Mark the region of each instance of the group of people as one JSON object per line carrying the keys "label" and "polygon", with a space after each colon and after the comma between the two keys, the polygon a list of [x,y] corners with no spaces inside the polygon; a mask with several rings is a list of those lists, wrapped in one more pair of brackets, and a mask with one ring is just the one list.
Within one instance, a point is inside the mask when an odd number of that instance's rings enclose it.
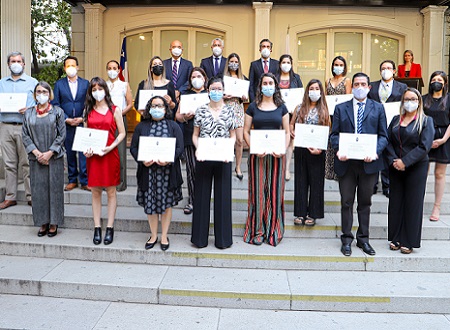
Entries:
{"label": "group of people", "polygon": [[[382,192],[389,198],[388,235],[390,249],[408,253],[420,246],[424,196],[429,161],[436,162],[435,204],[430,220],[437,221],[445,182],[445,169],[450,157],[450,104],[447,93],[448,85],[446,73],[438,71],[431,75],[428,94],[422,97],[418,91],[394,80],[397,70],[393,61],[385,60],[380,65],[381,79],[372,83],[365,73],[357,73],[348,78],[346,59],[338,55],[331,63],[332,77],[324,84],[315,78],[306,84],[304,95],[291,115],[281,96],[281,89],[304,87],[300,77],[293,69],[293,59],[289,54],[282,55],[279,60],[271,59],[272,42],[266,38],[259,42],[261,57],[250,64],[250,89],[239,97],[224,94],[224,76],[245,79],[239,54],[232,53],[227,57],[223,57],[224,41],[216,37],[211,44],[212,56],[203,59],[198,68],[182,57],[183,47],[179,40],[172,41],[169,49],[171,58],[164,60],[155,55],[149,62],[147,78],[139,84],[133,106],[143,116],[133,134],[130,151],[137,163],[137,201],[147,215],[151,233],[144,249],[152,249],[158,242],[158,225],[161,220],[160,248],[164,251],[171,246],[168,235],[173,209],[183,198],[181,187],[183,183],[180,161],[185,161],[188,192],[188,201],[183,210],[185,214],[192,214],[192,230],[191,241],[198,249],[208,246],[212,184],[214,180],[214,225],[215,247],[222,249],[232,246],[232,209],[231,186],[233,172],[231,159],[223,162],[205,160],[197,152],[200,137],[233,139],[235,144],[235,162],[234,175],[241,181],[244,176],[241,168],[243,144],[251,145],[251,130],[284,130],[286,153],[250,154],[248,161],[248,211],[243,240],[249,244],[260,245],[265,242],[275,247],[283,238],[285,221],[284,200],[285,181],[290,180],[289,163],[294,152],[294,225],[315,226],[316,220],[324,217],[324,178],[338,180],[341,197],[342,244],[341,251],[346,257],[351,255],[354,196],[357,190],[359,227],[356,234],[357,246],[370,255],[376,254],[369,242],[369,229],[371,198],[377,190],[378,173],[382,171]],[[27,198],[32,206],[35,225],[40,226],[38,236],[56,236],[58,228],[64,221],[64,170],[63,155],[67,155],[69,182],[65,188],[67,192],[79,186],[92,192],[94,227],[93,244],[111,244],[114,236],[114,221],[117,204],[116,191],[126,189],[126,131],[125,114],[133,107],[130,86],[119,79],[119,63],[110,60],[106,66],[109,81],[96,76],[90,82],[78,76],[78,60],[70,55],[64,61],[66,76],[57,81],[53,91],[47,83],[34,80],[23,72],[25,64],[23,55],[16,52],[9,55],[8,60],[11,76],[0,80],[0,92],[24,92],[28,94],[27,107],[16,113],[0,113],[2,154],[5,160],[7,195],[0,209],[16,205],[17,169],[22,166],[25,181],[31,175],[31,184],[25,184]],[[377,136],[376,155],[369,155],[363,160],[354,160],[339,152],[339,133],[373,134]],[[158,159],[138,160],[140,137],[175,137],[174,162],[168,162]],[[327,150],[293,147],[296,123],[329,127],[331,131]],[[71,150],[77,126],[84,126],[108,131],[108,144],[99,155],[89,149],[82,153]],[[210,102],[181,113],[180,95],[207,93]],[[419,65],[414,63],[412,51],[405,51],[405,64],[399,67],[399,76],[414,77],[421,74]],[[325,95],[354,94],[351,100],[337,105],[330,117]],[[104,188],[108,197],[108,221],[104,238],[101,229],[101,195]],[[399,114],[388,124],[382,102],[400,102]],[[140,90],[168,90],[164,96],[154,96],[140,109]],[[8,152],[11,148],[24,153],[20,158],[10,161]],[[12,146],[4,142],[12,140],[4,134],[15,137]],[[251,101],[246,112],[243,107],[246,101]]]}

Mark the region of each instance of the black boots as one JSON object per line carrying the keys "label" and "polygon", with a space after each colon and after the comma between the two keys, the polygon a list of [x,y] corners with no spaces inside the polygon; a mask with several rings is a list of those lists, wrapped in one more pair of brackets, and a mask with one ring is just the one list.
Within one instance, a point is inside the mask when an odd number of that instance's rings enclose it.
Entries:
{"label": "black boots", "polygon": [[[101,243],[102,239],[101,227],[95,227],[94,230],[94,235],[93,242],[96,246],[97,245]],[[106,240],[106,237],[105,238]]]}
{"label": "black boots", "polygon": [[[113,242],[114,232],[114,228],[112,227],[107,227],[104,239],[104,244],[107,245],[111,244]],[[100,239],[101,241],[101,238]]]}

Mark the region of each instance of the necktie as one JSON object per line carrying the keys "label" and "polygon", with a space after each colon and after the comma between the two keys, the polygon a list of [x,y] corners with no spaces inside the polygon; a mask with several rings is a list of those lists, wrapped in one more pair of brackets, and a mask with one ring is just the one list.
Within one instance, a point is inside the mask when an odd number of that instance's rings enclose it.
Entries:
{"label": "necktie", "polygon": [[217,57],[215,57],[214,70],[214,76],[216,76],[219,72],[219,62],[218,64],[219,58]]}
{"label": "necktie", "polygon": [[358,102],[357,105],[358,105],[357,122],[357,133],[360,134],[362,133],[362,121],[364,113],[364,103],[360,102]]}
{"label": "necktie", "polygon": [[269,69],[267,64],[267,60],[264,60],[264,73],[268,73]]}
{"label": "necktie", "polygon": [[177,70],[178,72],[177,67],[177,60],[174,60],[174,62],[172,72],[172,81],[174,85],[175,89],[177,86],[177,77],[178,75]]}
{"label": "necktie", "polygon": [[388,84],[382,84],[382,88],[380,92],[380,99],[382,103],[385,103],[389,97],[389,91],[387,85]]}

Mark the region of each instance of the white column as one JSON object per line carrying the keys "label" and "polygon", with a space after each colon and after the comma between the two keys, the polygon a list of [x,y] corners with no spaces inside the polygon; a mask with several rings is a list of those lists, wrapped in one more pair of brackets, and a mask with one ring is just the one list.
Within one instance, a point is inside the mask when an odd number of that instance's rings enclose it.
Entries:
{"label": "white column", "polygon": [[104,63],[102,63],[103,56],[102,55],[103,31],[103,13],[107,8],[97,2],[93,4],[84,4],[82,5],[85,11],[85,78],[89,80],[93,77],[100,76],[104,73]]}
{"label": "white column", "polygon": [[18,51],[25,55],[25,72],[30,75],[31,71],[31,18],[31,0],[1,0],[1,15],[0,19],[1,29],[1,47],[0,55],[1,61],[0,65],[2,78],[11,74],[6,63],[8,54],[13,51]]}
{"label": "white column", "polygon": [[422,72],[425,88],[428,86],[428,79],[432,72],[439,70],[445,70],[446,66],[444,63],[444,22],[445,18],[444,16],[445,10],[449,7],[443,6],[429,6],[421,10],[421,12],[424,16],[423,45]]}
{"label": "white column", "polygon": [[255,41],[254,39],[255,45],[255,58],[260,58],[259,48],[259,44],[262,39],[266,38],[270,38],[270,12],[272,8],[273,2],[253,2],[253,8],[255,12],[255,27],[254,31],[255,35]]}

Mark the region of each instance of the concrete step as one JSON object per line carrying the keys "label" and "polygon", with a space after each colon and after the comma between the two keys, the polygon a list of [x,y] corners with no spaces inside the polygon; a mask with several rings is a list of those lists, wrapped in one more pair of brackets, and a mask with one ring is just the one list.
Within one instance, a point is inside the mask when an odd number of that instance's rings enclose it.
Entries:
{"label": "concrete step", "polygon": [[[92,300],[100,301],[145,303],[167,305],[254,309],[370,312],[421,313],[439,314],[450,313],[450,273],[378,272],[350,272],[220,268],[111,263],[56,259],[7,256],[0,256],[0,293]],[[424,278],[433,279],[424,282]]]}

